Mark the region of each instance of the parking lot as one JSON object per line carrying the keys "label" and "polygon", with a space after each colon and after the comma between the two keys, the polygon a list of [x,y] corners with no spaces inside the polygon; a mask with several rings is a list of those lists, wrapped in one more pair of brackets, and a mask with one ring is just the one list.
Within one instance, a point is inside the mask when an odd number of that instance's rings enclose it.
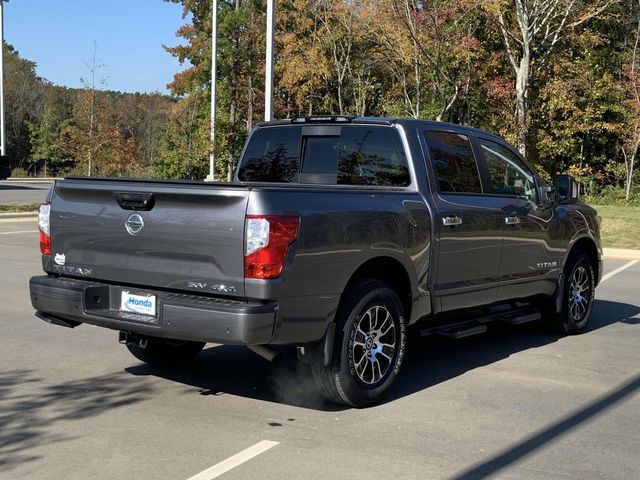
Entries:
{"label": "parking lot", "polygon": [[404,478],[441,479],[503,478],[508,479],[635,479],[640,478],[640,262],[607,260],[605,273],[612,273],[598,289],[591,327],[585,335],[561,338],[536,325],[492,325],[488,334],[456,341],[438,338],[412,339],[401,375],[388,397],[378,406],[357,411],[323,403],[311,380],[309,369],[295,362],[295,352],[284,351],[284,359],[272,365],[245,348],[209,345],[189,370],[152,369],[136,361],[117,340],[117,332],[85,326],[70,330],[47,324],[35,318],[28,297],[28,278],[41,272],[36,228],[33,220],[0,222],[0,479],[203,479],[211,478],[267,480],[293,478],[334,479]]}

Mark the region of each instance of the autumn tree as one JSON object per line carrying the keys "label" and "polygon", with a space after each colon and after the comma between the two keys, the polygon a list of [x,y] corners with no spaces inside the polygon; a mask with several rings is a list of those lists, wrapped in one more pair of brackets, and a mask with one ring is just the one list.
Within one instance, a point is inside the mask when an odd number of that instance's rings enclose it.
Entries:
{"label": "autumn tree", "polygon": [[[218,117],[216,121],[217,143],[215,147],[217,172],[229,178],[248,132],[259,118],[264,99],[261,95],[264,75],[263,47],[264,41],[264,2],[259,0],[219,0],[218,24],[218,74],[220,81],[218,85]],[[179,97],[178,103],[185,103],[184,107],[175,109],[171,119],[183,118],[185,112],[191,112],[186,116],[191,119],[194,105],[198,105],[198,120],[203,126],[195,131],[201,138],[196,139],[199,146],[209,141],[211,64],[211,12],[212,2],[208,0],[166,0],[183,5],[183,16],[190,19],[189,23],[179,28],[176,33],[186,41],[186,45],[166,46],[166,50],[182,63],[189,61],[191,66],[175,75],[169,86],[173,94]],[[160,161],[163,172],[176,157],[168,154],[166,148]],[[202,152],[198,159],[189,159],[190,164],[200,164],[203,170],[208,158],[208,152]],[[176,165],[169,169],[177,172],[196,171],[191,168],[186,170]],[[168,127],[167,132],[180,126]],[[189,128],[191,141],[194,131]],[[189,124],[181,121],[182,126]]]}
{"label": "autumn tree", "polygon": [[130,139],[135,148],[136,156],[139,160],[141,169],[149,167],[155,162],[158,154],[158,146],[162,137],[170,110],[174,101],[166,96],[159,93],[144,94],[140,93],[122,94],[114,98],[116,120],[121,136],[126,139]]}
{"label": "autumn tree", "polygon": [[607,39],[604,25],[583,26],[567,34],[565,44],[571,46],[556,53],[545,69],[546,82],[538,87],[537,102],[530,119],[536,130],[536,156],[539,164],[548,172],[568,171],[580,177],[590,186],[602,180],[613,181],[612,174],[617,170],[619,137],[626,128],[625,111],[623,106],[624,88],[616,74],[614,66],[621,63],[620,54],[621,46]]}
{"label": "autumn tree", "polygon": [[482,45],[475,33],[477,27],[476,2],[471,1],[437,0],[422,1],[408,0],[371,0],[361,14],[367,18],[367,23],[377,34],[382,50],[382,64],[385,68],[384,73],[394,79],[390,88],[400,97],[390,101],[394,102],[401,98],[405,105],[407,113],[416,118],[432,118],[439,121],[450,119],[450,113],[459,99],[468,93],[474,76],[473,71],[480,58]]}
{"label": "autumn tree", "polygon": [[558,45],[571,30],[600,15],[619,0],[596,0],[590,1],[568,0],[492,0],[485,3],[486,11],[495,18],[503,38],[506,54],[515,78],[517,131],[517,146],[521,153],[525,156],[529,134],[529,100],[533,80],[539,76],[550,57],[556,50]]}
{"label": "autumn tree", "polygon": [[[278,61],[274,64],[277,77],[277,84],[283,97],[283,108],[285,116],[298,115],[311,115],[321,113],[332,112],[325,103],[327,80],[331,75],[329,61],[317,40],[318,23],[314,15],[309,15],[309,9],[313,7],[312,2],[305,0],[281,0],[278,5],[278,31],[276,36]],[[308,67],[313,64],[313,68]]]}
{"label": "autumn tree", "polygon": [[109,147],[111,142],[112,118],[110,110],[112,106],[107,94],[86,88],[76,94],[71,117],[62,124],[60,135],[60,145],[65,155],[77,161],[89,176],[100,171],[104,164],[108,163]]}
{"label": "autumn tree", "polygon": [[626,176],[625,187],[625,197],[628,201],[631,197],[632,193],[636,162],[640,148],[640,0],[636,0],[635,5],[630,6],[630,17],[635,20],[635,26],[629,49],[631,53],[628,63],[624,65],[624,86],[627,93],[625,103],[628,113],[629,124],[624,131],[621,151],[624,159]]}

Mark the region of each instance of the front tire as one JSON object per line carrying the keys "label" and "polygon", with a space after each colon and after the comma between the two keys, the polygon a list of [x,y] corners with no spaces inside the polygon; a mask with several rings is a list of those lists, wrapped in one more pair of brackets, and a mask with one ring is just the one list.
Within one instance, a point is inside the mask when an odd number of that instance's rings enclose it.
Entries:
{"label": "front tire", "polygon": [[395,380],[399,372],[405,352],[406,342],[406,326],[403,307],[396,292],[383,282],[375,280],[361,280],[346,292],[336,317],[336,333],[333,354],[330,364],[326,367],[322,356],[313,359],[311,365],[312,373],[324,397],[333,402],[356,407],[363,407],[372,404],[386,392]]}
{"label": "front tire", "polygon": [[571,335],[583,333],[587,328],[591,317],[595,292],[595,277],[591,259],[585,252],[579,251],[570,257],[565,268],[564,291],[561,311],[549,317],[556,330],[565,335]]}
{"label": "front tire", "polygon": [[[184,366],[188,364],[201,352],[205,345],[204,342],[185,341],[152,337],[139,337],[136,342],[127,343],[127,347],[132,355],[143,362],[153,366],[164,366],[169,367]],[[142,349],[139,339],[146,341],[146,346]]]}

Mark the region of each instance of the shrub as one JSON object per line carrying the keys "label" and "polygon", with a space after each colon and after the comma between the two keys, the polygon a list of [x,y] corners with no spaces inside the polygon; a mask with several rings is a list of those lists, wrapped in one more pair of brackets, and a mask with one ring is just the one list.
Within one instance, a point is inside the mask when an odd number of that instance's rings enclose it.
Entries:
{"label": "shrub", "polygon": [[22,168],[13,168],[11,172],[11,177],[14,178],[26,178],[30,175],[29,174],[27,170]]}

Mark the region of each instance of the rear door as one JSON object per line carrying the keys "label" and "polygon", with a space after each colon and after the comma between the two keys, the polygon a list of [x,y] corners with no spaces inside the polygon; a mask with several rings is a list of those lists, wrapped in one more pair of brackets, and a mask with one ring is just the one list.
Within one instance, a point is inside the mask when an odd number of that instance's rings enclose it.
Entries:
{"label": "rear door", "polygon": [[53,270],[59,273],[121,284],[204,293],[213,293],[239,297],[244,296],[243,249],[245,215],[250,191],[249,187],[208,184],[169,182],[142,182],[87,179],[70,179],[56,183],[52,200],[51,222]]}
{"label": "rear door", "polygon": [[496,299],[498,270],[500,261],[504,213],[494,205],[491,198],[484,196],[483,185],[470,137],[462,132],[430,129],[423,133],[429,155],[428,161],[432,175],[432,191],[437,210],[435,229],[437,248],[437,256],[435,268],[434,293],[440,300],[441,310],[446,311],[491,303]]}

